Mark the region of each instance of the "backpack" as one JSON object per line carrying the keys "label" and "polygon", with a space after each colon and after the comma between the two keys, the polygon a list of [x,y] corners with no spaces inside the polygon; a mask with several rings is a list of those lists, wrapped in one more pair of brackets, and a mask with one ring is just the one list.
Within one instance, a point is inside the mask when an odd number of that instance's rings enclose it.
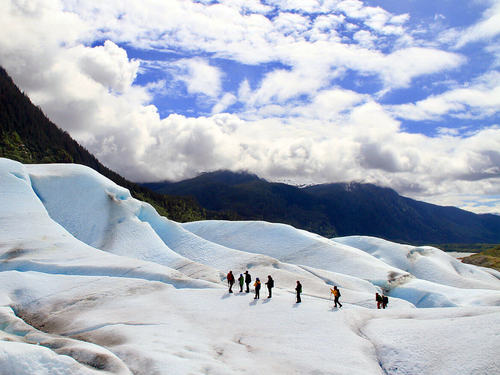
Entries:
{"label": "backpack", "polygon": [[387,296],[383,296],[383,302],[384,304],[388,304],[388,297]]}

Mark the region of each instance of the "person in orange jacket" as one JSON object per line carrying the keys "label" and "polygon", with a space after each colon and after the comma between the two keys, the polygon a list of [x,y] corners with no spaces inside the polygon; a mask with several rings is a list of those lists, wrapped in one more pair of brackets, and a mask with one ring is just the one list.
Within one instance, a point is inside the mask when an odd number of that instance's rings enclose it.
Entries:
{"label": "person in orange jacket", "polygon": [[260,293],[261,283],[259,279],[260,278],[256,278],[256,280],[254,284],[255,290],[255,295],[254,299],[260,299]]}
{"label": "person in orange jacket", "polygon": [[336,285],[334,287],[332,292],[334,296],[334,303],[335,303],[334,307],[337,307],[337,303],[341,309],[342,305],[339,301],[339,299],[341,295],[339,290]]}

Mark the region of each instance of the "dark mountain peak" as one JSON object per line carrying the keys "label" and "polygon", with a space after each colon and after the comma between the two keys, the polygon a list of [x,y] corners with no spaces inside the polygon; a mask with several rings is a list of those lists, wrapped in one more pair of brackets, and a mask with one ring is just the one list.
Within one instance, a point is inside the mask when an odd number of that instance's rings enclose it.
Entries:
{"label": "dark mountain peak", "polygon": [[144,183],[140,184],[154,191],[165,194],[186,195],[196,196],[198,191],[207,189],[208,187],[213,188],[214,186],[223,187],[231,187],[257,181],[265,182],[265,180],[259,178],[257,175],[244,171],[216,170],[218,171],[205,172],[195,177],[177,182],[167,181]]}
{"label": "dark mountain peak", "polygon": [[382,194],[388,196],[390,195],[395,196],[399,196],[397,192],[390,188],[384,187],[369,183],[353,182],[342,182],[340,183],[331,183],[312,185],[303,188],[301,189],[313,195],[324,197],[331,195],[336,195],[344,193],[348,193],[357,195],[364,194],[368,195],[373,194]]}
{"label": "dark mountain peak", "polygon": [[251,173],[247,171],[242,171],[219,170],[211,172],[205,172],[189,181],[202,181],[215,183],[219,183],[231,186],[238,185],[244,183],[256,181],[263,180],[256,175]]}

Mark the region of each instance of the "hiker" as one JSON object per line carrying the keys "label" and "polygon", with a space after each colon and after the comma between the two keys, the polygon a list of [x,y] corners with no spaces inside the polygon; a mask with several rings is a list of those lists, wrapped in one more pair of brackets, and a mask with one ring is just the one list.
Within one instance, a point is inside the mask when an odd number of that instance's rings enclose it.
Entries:
{"label": "hiker", "polygon": [[382,307],[384,310],[387,306],[388,302],[388,297],[386,295],[382,295]]}
{"label": "hiker", "polygon": [[274,286],[274,281],[270,275],[268,275],[268,280],[265,284],[267,285],[268,291],[268,297],[266,298],[271,298],[272,296],[272,289]]}
{"label": "hiker", "polygon": [[233,276],[231,269],[227,275],[227,279],[229,287],[229,293],[233,293],[232,288],[235,282],[234,274]]}
{"label": "hiker", "polygon": [[339,301],[339,299],[341,295],[339,290],[336,285],[334,287],[332,292],[334,296],[334,303],[335,303],[334,307],[336,308],[338,304],[341,309],[342,305]]}
{"label": "hiker", "polygon": [[378,293],[376,293],[376,298],[375,298],[377,305],[377,309],[380,309],[381,307],[381,303],[382,305],[383,300],[382,296]]}
{"label": "hiker", "polygon": [[301,303],[301,299],[300,295],[302,292],[302,286],[300,282],[301,281],[297,281],[297,284],[295,289],[296,291],[296,303]]}
{"label": "hiker", "polygon": [[243,274],[240,274],[239,279],[238,278],[240,289],[240,293],[242,293],[243,292],[244,278]]}
{"label": "hiker", "polygon": [[255,288],[255,295],[254,299],[259,299],[260,297],[260,293],[261,283],[259,279],[260,278],[256,278],[256,280],[254,284]]}
{"label": "hiker", "polygon": [[246,293],[249,293],[249,286],[252,280],[251,276],[248,272],[248,270],[246,270],[245,273],[245,279],[246,289]]}

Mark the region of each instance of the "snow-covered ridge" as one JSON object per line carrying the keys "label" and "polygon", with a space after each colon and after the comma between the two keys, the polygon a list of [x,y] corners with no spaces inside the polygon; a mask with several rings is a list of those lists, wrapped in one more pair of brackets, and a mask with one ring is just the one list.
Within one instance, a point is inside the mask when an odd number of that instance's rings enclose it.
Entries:
{"label": "snow-covered ridge", "polygon": [[[324,238],[286,225],[261,222],[208,221],[180,224],[159,216],[150,205],[132,198],[128,191],[88,168],[76,165],[26,165],[0,158],[0,374],[84,374],[105,373],[128,374],[246,373],[251,372],[276,373],[382,374],[413,373],[493,373],[500,368],[498,356],[490,355],[500,344],[500,279],[478,267],[463,264],[435,248],[401,245],[370,237]],[[245,270],[264,281],[272,274],[276,284],[272,299],[255,300],[247,293],[227,294],[225,275],[231,268],[237,276]],[[471,322],[467,342],[476,344],[456,362],[438,354],[433,345],[449,348],[457,343],[449,333]],[[339,311],[331,308],[329,290],[334,284],[340,287],[344,307]],[[384,290],[390,297],[389,310],[377,310],[373,295]],[[428,328],[439,333],[430,347],[418,333]],[[304,285],[303,304],[295,304],[294,287],[297,279]],[[419,345],[427,359],[424,364],[407,349]],[[341,363],[331,364],[333,347]],[[400,348],[394,343],[404,339],[408,344]],[[440,363],[446,363],[447,368],[436,370]],[[480,340],[483,335],[494,340]],[[387,324],[398,329],[387,330]]]}

